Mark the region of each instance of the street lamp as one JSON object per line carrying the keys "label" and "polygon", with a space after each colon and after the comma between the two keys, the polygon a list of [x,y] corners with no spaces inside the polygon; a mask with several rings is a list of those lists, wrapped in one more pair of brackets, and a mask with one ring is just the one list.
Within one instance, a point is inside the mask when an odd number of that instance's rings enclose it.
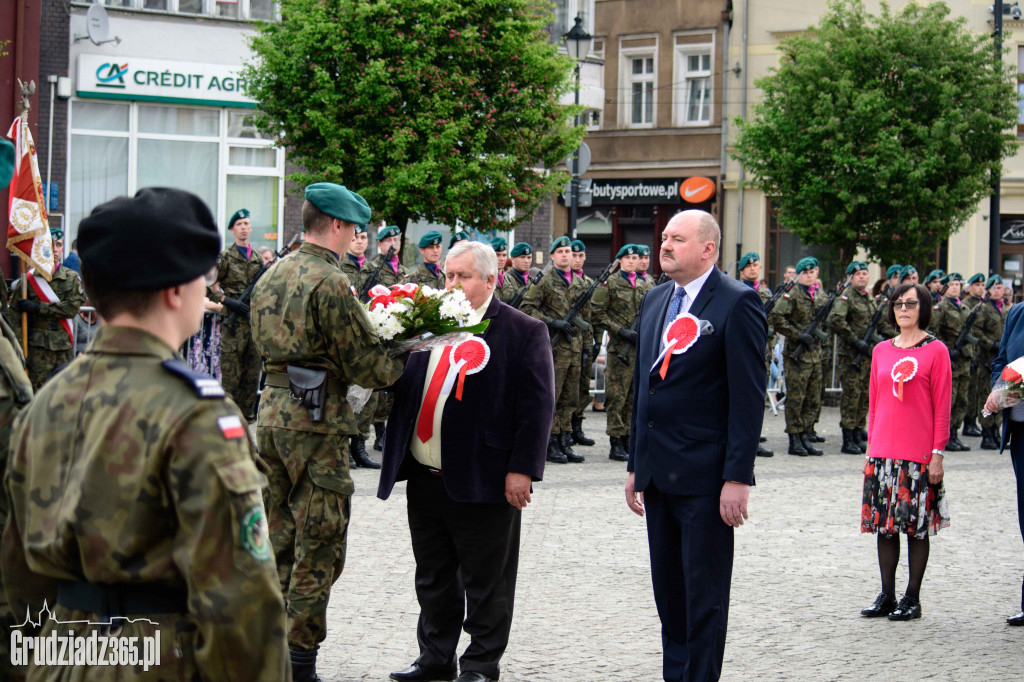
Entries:
{"label": "street lamp", "polygon": [[[583,28],[581,15],[576,15],[574,25],[563,37],[567,52],[575,63],[574,73],[575,77],[574,103],[578,109],[580,88],[580,61],[587,56],[591,49],[593,37]],[[577,238],[578,195],[579,191],[579,172],[578,149],[572,154],[572,173],[570,197],[570,232],[572,240]],[[574,120],[574,126],[580,126],[579,115],[577,111]]]}

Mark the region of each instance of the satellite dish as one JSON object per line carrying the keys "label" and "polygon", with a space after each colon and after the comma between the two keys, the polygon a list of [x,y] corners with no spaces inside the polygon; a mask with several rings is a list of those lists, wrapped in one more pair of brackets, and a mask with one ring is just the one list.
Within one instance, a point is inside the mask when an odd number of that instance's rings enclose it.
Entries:
{"label": "satellite dish", "polygon": [[109,17],[104,7],[99,4],[94,4],[88,10],[86,14],[86,23],[87,35],[84,36],[76,33],[74,37],[75,44],[82,39],[88,38],[93,44],[99,45],[110,42],[120,43],[120,37],[109,38],[110,32]]}

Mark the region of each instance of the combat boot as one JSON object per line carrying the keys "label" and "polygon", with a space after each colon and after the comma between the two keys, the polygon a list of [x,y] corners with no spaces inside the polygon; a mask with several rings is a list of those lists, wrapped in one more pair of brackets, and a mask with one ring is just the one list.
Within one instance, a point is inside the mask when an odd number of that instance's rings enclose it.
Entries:
{"label": "combat boot", "polygon": [[373,423],[373,427],[375,432],[375,438],[373,448],[378,451],[383,451],[383,443],[385,431],[385,423],[381,422]]}
{"label": "combat boot", "polygon": [[789,434],[789,445],[788,454],[805,457],[810,454],[805,447],[799,434]]}
{"label": "combat boot", "polygon": [[563,432],[560,439],[561,449],[565,456],[567,461],[571,463],[582,463],[585,461],[585,457],[576,453],[572,450],[572,434],[568,432]]}
{"label": "combat boot", "polygon": [[586,446],[591,446],[595,445],[595,440],[586,437],[582,429],[582,418],[572,418],[572,430],[571,434],[572,440],[575,444]]}
{"label": "combat boot", "polygon": [[369,455],[365,447],[365,439],[354,436],[350,438],[350,460],[355,463],[360,467],[372,469],[381,469],[381,464],[373,460]]}
{"label": "combat boot", "polygon": [[859,447],[866,453],[867,451],[867,433],[866,429],[857,429],[855,430],[857,442]]}
{"label": "combat boot", "polygon": [[982,439],[980,448],[984,450],[999,450],[999,444],[995,426],[991,426],[982,428]]}
{"label": "combat boot", "polygon": [[756,456],[763,457],[773,457],[775,452],[765,447],[759,443],[756,453]]}
{"label": "combat boot", "polygon": [[803,445],[806,450],[808,455],[817,456],[823,455],[823,451],[814,447],[811,433],[804,433],[800,435]]}
{"label": "combat boot", "polygon": [[965,436],[974,437],[982,436],[984,434],[977,424],[974,417],[965,419],[961,433]]}
{"label": "combat boot", "polygon": [[622,437],[611,436],[609,439],[610,443],[610,448],[609,459],[616,461],[628,461],[628,454],[624,446]]}
{"label": "combat boot", "polygon": [[549,439],[546,458],[548,462],[559,463],[567,463],[568,460],[565,454],[563,453],[559,443],[560,439],[560,434],[552,434]]}
{"label": "combat boot", "polygon": [[962,443],[957,436],[957,429],[951,427],[949,439],[946,446],[946,451],[961,452],[970,451],[970,447]]}
{"label": "combat boot", "polygon": [[864,452],[859,446],[854,435],[856,430],[842,429],[842,441],[841,452],[845,454],[852,454],[857,455],[864,454]]}
{"label": "combat boot", "polygon": [[812,428],[810,431],[805,434],[811,443],[825,443],[825,438],[821,436],[816,433],[815,429]]}
{"label": "combat boot", "polygon": [[316,672],[316,666],[317,650],[309,651],[301,651],[289,649],[290,655],[294,682],[322,682]]}

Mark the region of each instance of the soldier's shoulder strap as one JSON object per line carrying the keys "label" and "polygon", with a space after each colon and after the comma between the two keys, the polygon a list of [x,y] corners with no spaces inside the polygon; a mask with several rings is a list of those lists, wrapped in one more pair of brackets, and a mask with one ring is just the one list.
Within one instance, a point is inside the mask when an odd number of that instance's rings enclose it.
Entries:
{"label": "soldier's shoulder strap", "polygon": [[189,384],[196,392],[198,397],[202,399],[220,399],[227,395],[219,381],[208,375],[192,370],[184,361],[177,359],[171,359],[163,362],[161,367]]}

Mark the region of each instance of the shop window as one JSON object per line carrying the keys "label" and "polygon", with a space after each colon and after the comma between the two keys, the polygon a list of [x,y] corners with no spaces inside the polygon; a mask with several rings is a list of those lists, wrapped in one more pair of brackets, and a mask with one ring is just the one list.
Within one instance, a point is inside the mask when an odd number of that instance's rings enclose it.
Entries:
{"label": "shop window", "polygon": [[176,135],[217,136],[219,132],[220,111],[211,109],[192,109],[177,107],[140,106],[138,112],[139,132]]}
{"label": "shop window", "polygon": [[270,176],[263,177],[231,174],[227,176],[226,191],[226,210],[229,215],[239,208],[245,207],[250,211],[253,229],[250,239],[254,246],[266,245],[277,250],[279,225],[278,220],[279,210],[279,178]]}
{"label": "shop window", "polygon": [[155,186],[174,187],[194,193],[212,208],[217,206],[218,172],[218,147],[217,143],[142,138],[137,141],[137,187]]}

